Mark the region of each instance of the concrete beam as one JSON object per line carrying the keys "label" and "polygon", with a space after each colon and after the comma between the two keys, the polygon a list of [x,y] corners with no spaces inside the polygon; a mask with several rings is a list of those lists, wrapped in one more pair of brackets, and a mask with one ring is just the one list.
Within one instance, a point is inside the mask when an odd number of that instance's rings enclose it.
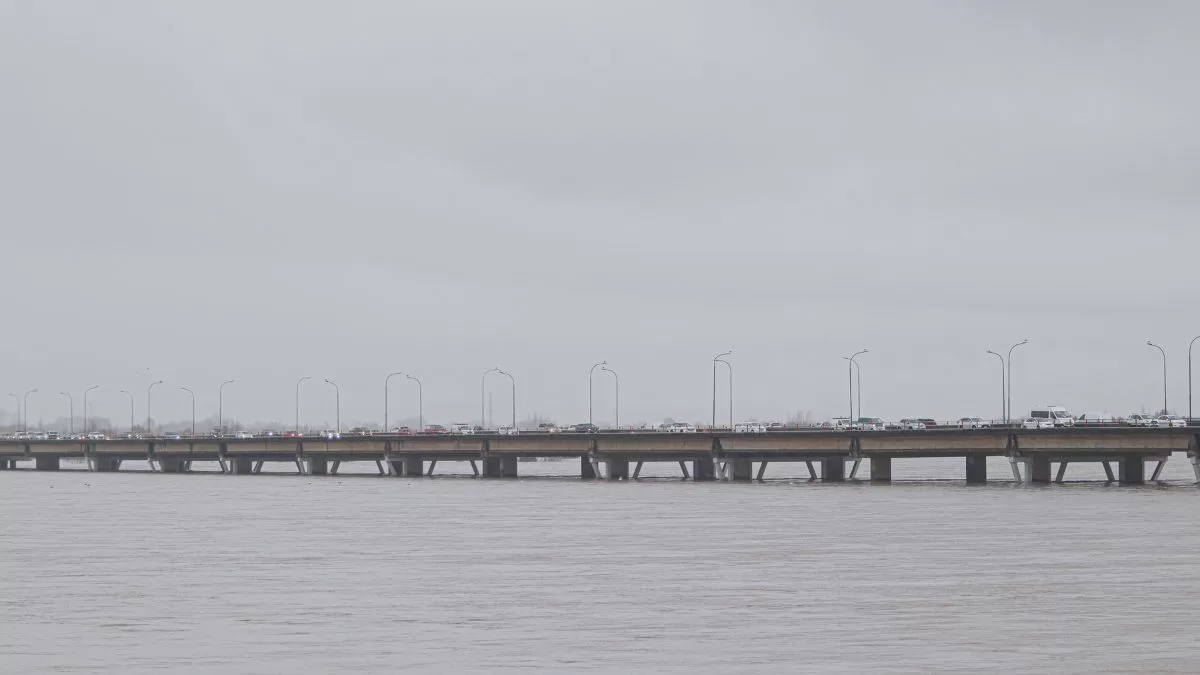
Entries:
{"label": "concrete beam", "polygon": [[972,454],[965,457],[965,479],[968,484],[983,484],[987,482],[987,456],[980,454]]}
{"label": "concrete beam", "polygon": [[1122,484],[1143,484],[1145,481],[1145,467],[1143,455],[1134,455],[1121,458],[1118,469],[1119,473],[1119,482]]}
{"label": "concrete beam", "polygon": [[760,462],[759,470],[756,476],[756,481],[763,481],[764,477],[768,464],[767,460]]}
{"label": "concrete beam", "polygon": [[1050,483],[1051,465],[1049,457],[1031,456],[1024,459],[1026,474],[1026,482],[1033,483]]}
{"label": "concrete beam", "polygon": [[505,456],[501,458],[501,477],[508,478],[514,478],[518,477],[518,456]]}
{"label": "concrete beam", "polygon": [[597,477],[590,457],[585,455],[580,457],[580,475],[581,479],[594,479]]}
{"label": "concrete beam", "polygon": [[821,460],[822,466],[822,480],[832,482],[840,482],[845,480],[845,459],[840,456],[835,458],[828,458]]}
{"label": "concrete beam", "polygon": [[714,460],[710,457],[694,459],[692,473],[694,481],[711,481],[716,480],[716,472]]}
{"label": "concrete beam", "polygon": [[253,471],[253,463],[251,459],[244,457],[231,457],[226,459],[229,467],[229,473],[233,475],[250,475]]}
{"label": "concrete beam", "polygon": [[608,458],[606,461],[607,475],[607,480],[620,480],[629,478],[629,461],[625,459]]}
{"label": "concrete beam", "polygon": [[750,459],[729,459],[728,464],[729,468],[727,469],[730,479],[736,481],[750,481],[752,473],[752,464]]}
{"label": "concrete beam", "polygon": [[870,480],[874,482],[890,482],[892,479],[892,457],[888,456],[872,456],[870,459]]}
{"label": "concrete beam", "polygon": [[501,477],[501,457],[487,457],[482,459],[482,477],[487,478],[497,478]]}
{"label": "concrete beam", "polygon": [[307,473],[310,475],[327,475],[329,470],[328,461],[322,457],[310,457],[306,459],[307,467]]}
{"label": "concrete beam", "polygon": [[404,477],[424,477],[424,461],[423,457],[416,455],[406,455],[402,457],[403,473]]}

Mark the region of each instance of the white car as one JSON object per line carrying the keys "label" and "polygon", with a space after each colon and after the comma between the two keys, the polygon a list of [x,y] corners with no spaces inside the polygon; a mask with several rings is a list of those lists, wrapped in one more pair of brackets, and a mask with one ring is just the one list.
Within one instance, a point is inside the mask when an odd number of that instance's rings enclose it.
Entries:
{"label": "white car", "polygon": [[833,418],[832,425],[833,429],[838,430],[849,430],[855,426],[850,418]]}
{"label": "white car", "polygon": [[976,417],[965,417],[958,420],[958,424],[959,428],[968,429],[978,429],[987,428],[991,426],[980,418]]}
{"label": "white car", "polygon": [[918,419],[912,418],[908,418],[900,420],[900,429],[905,430],[922,430],[926,429],[925,423]]}
{"label": "white car", "polygon": [[734,425],[733,430],[734,433],[765,433],[767,429],[764,424],[755,422],[749,422],[747,423],[739,423]]}
{"label": "white car", "polygon": [[1022,421],[1022,427],[1025,429],[1053,429],[1055,426],[1054,420],[1047,418],[1026,417]]}
{"label": "white car", "polygon": [[498,427],[497,432],[500,435],[518,435],[519,431],[517,428],[509,425],[505,425]]}
{"label": "white car", "polygon": [[860,417],[857,422],[856,428],[867,431],[881,431],[885,430],[885,423],[879,418],[870,418]]}
{"label": "white car", "polygon": [[680,422],[675,422],[668,429],[669,432],[674,433],[696,433],[698,428],[691,424]]}
{"label": "white car", "polygon": [[1164,415],[1158,417],[1155,421],[1155,426],[1162,428],[1185,428],[1187,425],[1187,420],[1181,416],[1169,415]]}
{"label": "white car", "polygon": [[457,423],[451,426],[449,433],[463,435],[474,435],[475,431],[473,427],[467,424]]}
{"label": "white car", "polygon": [[1136,413],[1129,416],[1126,421],[1131,426],[1138,426],[1143,427],[1156,425],[1157,419],[1153,416],[1145,414]]}

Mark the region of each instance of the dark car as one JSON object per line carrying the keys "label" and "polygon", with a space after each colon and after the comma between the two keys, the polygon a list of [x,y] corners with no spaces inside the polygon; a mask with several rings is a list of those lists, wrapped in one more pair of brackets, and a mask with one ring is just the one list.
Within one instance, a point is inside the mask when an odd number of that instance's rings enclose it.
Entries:
{"label": "dark car", "polygon": [[569,431],[575,433],[596,433],[600,430],[597,426],[591,423],[581,423],[570,426]]}
{"label": "dark car", "polygon": [[926,429],[930,429],[937,428],[938,424],[935,420],[928,418],[919,418],[917,419],[925,425]]}
{"label": "dark car", "polygon": [[424,433],[433,434],[447,434],[448,430],[442,425],[438,424],[430,424],[425,426]]}

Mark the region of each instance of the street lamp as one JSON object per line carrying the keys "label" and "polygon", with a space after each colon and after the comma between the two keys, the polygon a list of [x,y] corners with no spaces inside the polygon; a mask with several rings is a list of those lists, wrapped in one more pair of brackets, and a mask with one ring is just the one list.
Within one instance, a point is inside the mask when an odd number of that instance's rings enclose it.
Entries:
{"label": "street lamp", "polygon": [[418,387],[419,401],[418,433],[424,432],[423,419],[423,387],[421,381],[417,378],[410,374],[406,374],[406,378],[415,381]]}
{"label": "street lamp", "polygon": [[594,372],[597,367],[603,367],[607,365],[607,361],[605,360],[593,365],[589,371],[589,425],[593,424],[593,376]]}
{"label": "street lamp", "polygon": [[8,395],[16,400],[17,410],[17,415],[14,427],[14,433],[22,431],[22,404],[21,399],[16,393],[11,393]]}
{"label": "street lamp", "polygon": [[223,422],[223,390],[226,385],[234,383],[234,380],[229,380],[221,383],[219,387],[218,421],[218,433],[223,436],[226,434]]}
{"label": "street lamp", "polygon": [[1013,350],[1020,346],[1027,344],[1029,341],[1026,339],[1023,340],[1011,346],[1008,351],[1007,360],[1007,401],[1006,422],[1011,421],[1012,404],[1011,399],[1011,385],[1012,379],[1011,375],[1012,355]]}
{"label": "street lamp", "polygon": [[340,389],[335,382],[325,377],[324,381],[329,384],[335,389],[336,403],[336,431],[339,438],[340,436]]}
{"label": "street lamp", "polygon": [[23,425],[22,430],[27,433],[28,431],[28,396],[32,393],[37,393],[37,388],[26,391],[24,395],[24,421]]}
{"label": "street lamp", "polygon": [[1163,363],[1163,402],[1162,415],[1168,414],[1167,393],[1167,363],[1165,351],[1162,347],[1148,340],[1146,344],[1159,350],[1162,355]]}
{"label": "street lamp", "polygon": [[304,376],[299,379],[296,384],[295,391],[295,432],[298,437],[300,434],[299,411],[299,398],[300,386],[303,382],[311,379],[311,376]]}
{"label": "street lamp", "polygon": [[[716,426],[716,409],[717,387],[716,381],[717,373],[717,362],[723,362],[728,366],[728,362],[723,361],[722,357],[728,356],[732,354],[732,350],[728,350],[717,355],[713,358],[712,396],[712,417],[711,428],[715,430]],[[730,365],[730,381],[732,381],[732,370]],[[730,392],[731,406],[732,404],[732,389]]]}
{"label": "street lamp", "polygon": [[180,387],[181,390],[188,392],[191,396],[191,437],[195,438],[196,435],[195,430],[195,395],[192,389],[185,387]]}
{"label": "street lamp", "polygon": [[619,389],[620,385],[618,373],[605,365],[602,370],[610,373],[614,376],[615,390],[614,417],[614,426],[618,431],[620,430],[619,419]]}
{"label": "street lamp", "polygon": [[484,372],[481,381],[481,427],[486,430],[487,425],[486,422],[487,420],[485,410],[486,388],[486,379],[488,375],[494,372],[501,372],[501,369],[497,367],[493,367]]}
{"label": "street lamp", "polygon": [[126,390],[120,390],[120,393],[128,394],[130,405],[130,431],[129,433],[130,437],[134,437],[134,397],[132,393]]}
{"label": "street lamp", "polygon": [[728,371],[728,388],[729,410],[730,427],[732,430],[733,424],[733,373],[731,363],[724,359],[718,359],[718,362],[725,365]]}
{"label": "street lamp", "polygon": [[383,430],[385,434],[389,432],[388,417],[388,389],[390,380],[393,376],[402,375],[402,372],[394,372],[388,374],[385,378],[384,405]]}
{"label": "street lamp", "polygon": [[[848,357],[843,357],[848,363],[849,394],[850,406],[850,415],[849,422],[852,427],[855,423],[854,412],[854,374],[853,369],[857,364],[856,357],[862,354],[868,353],[869,350],[864,349],[854,353]],[[861,416],[861,404],[858,408]]]}
{"label": "street lamp", "polygon": [[1196,336],[1190,341],[1188,351],[1188,411],[1189,423],[1192,418],[1192,348],[1195,342],[1200,339],[1200,336]]}
{"label": "street lamp", "polygon": [[60,392],[60,396],[61,395],[69,399],[69,434],[74,436],[73,427],[73,421],[74,417],[73,408],[73,399],[70,393],[64,392]]}
{"label": "street lamp", "polygon": [[1002,421],[1007,422],[1007,408],[1005,400],[1006,391],[1005,376],[1005,364],[1004,357],[1000,354],[991,350],[987,350],[987,353],[995,356],[1000,360],[1001,366],[1002,400]]}
{"label": "street lamp", "polygon": [[87,400],[89,392],[98,388],[98,385],[93,385],[85,390],[83,400],[83,432],[86,436],[88,432],[88,409]]}
{"label": "street lamp", "polygon": [[512,430],[516,431],[515,394],[515,378],[509,373],[502,370],[497,370],[498,374],[506,376],[510,379],[511,385],[512,421]]}
{"label": "street lamp", "polygon": [[160,380],[151,383],[148,387],[147,392],[147,434],[152,437],[155,435],[152,428],[151,405],[150,400],[153,387],[164,382]]}

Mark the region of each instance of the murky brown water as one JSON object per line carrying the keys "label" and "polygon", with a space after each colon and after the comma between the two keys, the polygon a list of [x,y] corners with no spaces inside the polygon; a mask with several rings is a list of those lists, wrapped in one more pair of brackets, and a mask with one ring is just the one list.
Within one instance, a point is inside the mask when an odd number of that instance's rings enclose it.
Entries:
{"label": "murky brown water", "polygon": [[[893,474],[948,480],[887,486],[778,480],[760,484],[693,483],[662,479],[618,484],[550,478],[502,480],[323,477],[0,472],[0,671],[7,673],[325,673],[464,672],[848,673],[885,672],[1195,673],[1200,655],[1200,496],[1185,460],[1177,455],[1168,467],[1169,487],[962,485],[961,460],[896,461]],[[565,474],[577,470],[577,462],[521,463],[522,473]],[[802,465],[770,468],[768,476],[803,475]],[[647,465],[646,475],[676,475],[674,465]],[[1068,479],[1101,476],[1098,467],[1069,470]],[[1010,480],[1007,461],[991,464],[991,477]]]}

